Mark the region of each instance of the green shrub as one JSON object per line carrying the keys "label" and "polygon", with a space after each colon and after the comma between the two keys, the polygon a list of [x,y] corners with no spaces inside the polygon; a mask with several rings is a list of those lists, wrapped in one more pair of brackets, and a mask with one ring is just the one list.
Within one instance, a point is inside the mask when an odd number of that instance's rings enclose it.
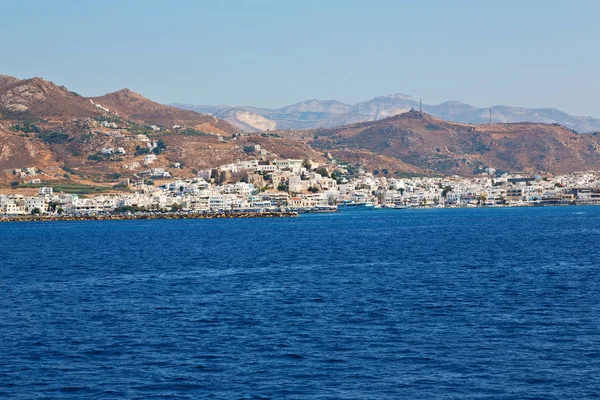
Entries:
{"label": "green shrub", "polygon": [[324,177],[329,177],[329,174],[326,168],[324,167],[320,167],[314,171]]}
{"label": "green shrub", "polygon": [[151,151],[148,148],[137,145],[136,148],[136,150],[134,154],[135,156],[142,155],[150,154]]}
{"label": "green shrub", "polygon": [[18,124],[13,126],[14,131],[19,131],[27,134],[28,133],[39,133],[41,132],[40,128],[36,125],[32,123],[26,123],[22,124]]}
{"label": "green shrub", "polygon": [[131,206],[121,206],[114,209],[115,212],[123,213],[126,212],[141,212],[146,211],[145,207]]}
{"label": "green shrub", "polygon": [[52,131],[45,131],[37,134],[38,138],[42,141],[48,144],[62,144],[66,143],[69,139],[69,135],[65,133],[58,132]]}
{"label": "green shrub", "polygon": [[91,161],[103,161],[104,159],[104,157],[102,155],[98,154],[93,154],[89,156],[88,157],[87,159]]}
{"label": "green shrub", "polygon": [[187,128],[181,131],[180,131],[183,135],[188,136],[211,136],[208,133],[190,128]]}

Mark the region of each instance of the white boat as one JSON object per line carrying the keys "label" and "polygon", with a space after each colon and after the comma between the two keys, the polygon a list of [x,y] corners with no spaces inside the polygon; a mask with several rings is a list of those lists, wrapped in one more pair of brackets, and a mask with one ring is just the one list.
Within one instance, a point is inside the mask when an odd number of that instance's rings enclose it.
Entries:
{"label": "white boat", "polygon": [[348,202],[343,202],[338,204],[338,210],[343,211],[358,210],[372,210],[375,208],[375,204],[372,202],[366,201],[368,202],[358,202],[350,201]]}

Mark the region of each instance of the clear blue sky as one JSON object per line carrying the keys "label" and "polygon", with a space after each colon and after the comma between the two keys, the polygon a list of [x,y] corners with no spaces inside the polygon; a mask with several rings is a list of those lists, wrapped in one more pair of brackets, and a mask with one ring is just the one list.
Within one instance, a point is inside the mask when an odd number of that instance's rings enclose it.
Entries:
{"label": "clear blue sky", "polygon": [[337,100],[353,103],[392,93],[405,93],[429,103],[459,100],[478,106],[501,104],[532,107],[555,107],[574,114],[600,117],[600,1],[477,1],[282,0],[266,1],[135,1],[119,0],[85,1],[81,0],[39,1],[6,1],[2,6],[0,73],[23,78],[41,76],[87,96],[97,95],[127,87],[162,103],[229,104],[277,107],[312,98]]}

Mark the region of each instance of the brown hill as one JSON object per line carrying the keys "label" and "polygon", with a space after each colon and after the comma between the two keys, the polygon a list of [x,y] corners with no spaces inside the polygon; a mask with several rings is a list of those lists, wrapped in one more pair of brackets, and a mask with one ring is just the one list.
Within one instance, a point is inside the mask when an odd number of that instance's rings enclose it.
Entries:
{"label": "brown hill", "polygon": [[37,119],[63,123],[71,119],[99,118],[103,116],[115,117],[116,115],[125,120],[148,125],[154,124],[168,130],[174,125],[191,128],[206,132],[229,135],[238,131],[235,127],[214,117],[192,111],[182,110],[157,103],[127,89],[122,90],[99,97],[85,98],[76,93],[41,78],[34,78],[22,80],[8,76],[0,75],[0,115],[7,119],[11,118],[15,120]]}
{"label": "brown hill", "polygon": [[[148,135],[153,142],[161,139],[165,142],[182,143],[182,148],[191,148],[179,161],[189,161],[189,165],[210,166],[216,161],[230,162],[243,153],[240,147],[236,153],[232,144],[221,145],[218,134],[226,138],[239,131],[234,127],[214,117],[161,105],[126,89],[97,98],[85,98],[66,88],[40,78],[34,78],[22,80],[0,74],[0,181],[6,182],[15,178],[11,171],[28,167],[34,167],[46,171],[56,171],[49,175],[62,178],[67,173],[76,174],[86,179],[101,180],[104,176],[131,175],[141,169],[123,171],[125,164],[138,162],[142,166],[147,142],[136,137],[140,134]],[[156,166],[167,166],[179,152],[169,144],[169,150],[158,156]],[[100,156],[103,148],[123,148],[127,154],[108,157]],[[220,146],[229,149],[210,157],[211,150]],[[152,124],[162,127],[159,132],[150,128]],[[203,153],[207,157],[197,157]],[[181,127],[174,130],[173,125]]]}
{"label": "brown hill", "polygon": [[193,111],[185,110],[163,105],[146,98],[128,89],[121,90],[98,97],[94,97],[90,98],[94,103],[116,112],[122,117],[140,123],[156,125],[164,129],[169,129],[176,125],[191,127],[197,130],[228,135],[239,130],[228,123],[211,116],[198,113]]}
{"label": "brown hill", "polygon": [[287,138],[308,142],[312,147],[335,154],[362,151],[398,160],[417,169],[440,173],[469,175],[479,168],[486,166],[513,172],[537,172],[566,173],[600,168],[600,148],[597,136],[579,134],[559,125],[527,123],[473,125],[447,122],[413,111],[401,115],[374,122],[361,123],[335,128],[306,131],[282,132]]}
{"label": "brown hill", "polygon": [[7,86],[17,82],[20,80],[17,78],[12,77],[4,75],[0,75],[0,91],[2,91],[3,92]]}
{"label": "brown hill", "polygon": [[[95,182],[102,185],[113,184],[121,179],[144,173],[152,168],[164,168],[179,176],[194,176],[197,169],[211,167],[253,157],[243,152],[244,145],[259,144],[270,153],[267,157],[290,157],[323,159],[322,155],[312,150],[308,145],[295,141],[287,141],[272,137],[233,137],[239,130],[231,125],[212,116],[162,105],[126,89],[98,97],[86,98],[61,86],[39,78],[21,80],[6,76],[0,76],[0,186],[16,181],[24,184],[32,179],[29,173],[22,176],[20,170],[33,167],[41,172],[41,179],[51,181],[68,179],[86,183]],[[156,161],[148,163],[145,157],[150,153],[156,155]],[[184,164],[183,169],[171,167],[175,163]],[[106,154],[105,149],[113,149],[114,154]],[[152,125],[160,126],[160,130],[153,129]],[[159,141],[162,147],[155,147]]]}
{"label": "brown hill", "polygon": [[0,114],[9,118],[20,119],[33,118],[55,120],[64,120],[70,118],[81,118],[99,115],[102,113],[90,103],[76,93],[68,90],[63,86],[57,86],[52,82],[37,78],[22,80],[3,76],[0,80]]}

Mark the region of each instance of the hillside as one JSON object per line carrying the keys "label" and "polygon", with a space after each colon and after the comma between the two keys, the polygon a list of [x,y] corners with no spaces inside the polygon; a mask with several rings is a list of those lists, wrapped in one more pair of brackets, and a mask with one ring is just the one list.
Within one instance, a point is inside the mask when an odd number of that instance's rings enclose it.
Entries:
{"label": "hillside", "polygon": [[[329,128],[360,122],[375,121],[404,113],[412,109],[418,110],[420,106],[419,101],[400,93],[386,96],[379,96],[367,101],[351,105],[332,100],[327,101],[311,100],[276,109],[236,106],[198,106],[187,104],[173,104],[177,107],[211,114],[223,119],[247,131],[264,131],[267,125],[271,130]],[[423,111],[437,118],[452,122],[479,124],[488,123],[491,109],[493,122],[500,123],[530,122],[550,124],[558,123],[581,133],[600,132],[600,119],[588,117],[573,116],[553,108],[528,108],[504,106],[500,105],[486,108],[479,108],[457,101],[449,101],[436,105],[422,104]],[[257,121],[262,117],[258,124],[251,121]],[[243,125],[237,124],[244,121]]]}
{"label": "hillside", "polygon": [[[112,180],[133,175],[142,169],[145,155],[150,151],[159,153],[153,166],[164,167],[170,165],[177,152],[164,149],[157,150],[148,148],[161,140],[165,143],[178,140],[184,143],[180,148],[196,148],[177,159],[198,167],[206,167],[222,160],[231,161],[236,155],[233,146],[225,146],[227,151],[219,152],[214,149],[222,145],[223,138],[228,138],[240,129],[214,117],[162,105],[126,89],[100,97],[86,98],[64,87],[39,78],[21,80],[6,76],[0,76],[0,183],[15,180],[15,170],[33,168],[42,171],[45,179],[78,179],[94,181]],[[120,149],[122,154],[102,154],[103,149]],[[201,150],[209,150],[204,158],[199,158]],[[183,174],[193,174],[190,167]],[[238,153],[243,153],[239,145]]]}
{"label": "hillside", "polygon": [[[600,168],[600,147],[597,134],[580,134],[556,124],[519,123],[478,125],[448,122],[414,110],[385,119],[384,104],[410,100],[401,95],[378,100],[380,120],[356,123],[337,127],[300,130],[273,130],[274,124],[254,110],[251,118],[246,116],[243,124],[262,123],[270,132],[238,135],[240,128],[212,116],[162,105],[126,89],[98,97],[86,98],[62,86],[37,78],[22,80],[0,75],[0,185],[6,187],[13,181],[22,185],[34,180],[34,175],[24,171],[28,168],[35,171],[45,181],[61,181],[109,186],[131,177],[155,178],[150,171],[165,171],[166,176],[189,177],[196,176],[198,170],[240,160],[260,157],[265,160],[281,158],[311,159],[323,163],[329,158],[371,171],[386,170],[397,175],[408,174],[457,174],[469,176],[487,167],[513,172],[565,173]],[[310,101],[292,106],[277,118],[299,114],[308,126],[322,114],[346,115],[347,106],[337,102]],[[246,151],[260,144],[261,153]],[[373,110],[375,106],[363,104],[364,110]],[[227,113],[237,113],[233,108]]]}
{"label": "hillside", "polygon": [[92,102],[117,113],[123,118],[139,123],[159,126],[163,129],[169,129],[176,125],[184,126],[193,128],[197,130],[228,135],[237,131],[233,126],[210,115],[201,114],[197,112],[175,108],[157,103],[138,94],[128,89],[123,89],[116,92],[110,93],[103,96],[89,98]]}
{"label": "hillside", "polygon": [[0,115],[7,118],[13,117],[17,119],[34,118],[40,118],[58,121],[74,118],[101,115],[100,111],[78,94],[70,91],[63,86],[58,86],[51,82],[38,78],[19,80],[15,78],[5,77],[0,82]]}
{"label": "hillside", "polygon": [[382,156],[396,159],[406,164],[425,171],[434,171],[438,173],[469,175],[485,167],[491,167],[506,171],[532,173],[536,172],[563,173],[600,168],[600,148],[597,135],[581,135],[559,125],[524,123],[475,125],[448,122],[414,111],[378,121],[361,123],[341,127],[306,131],[281,132],[288,138],[305,142],[314,148],[329,152],[335,155],[354,151],[369,152]]}

